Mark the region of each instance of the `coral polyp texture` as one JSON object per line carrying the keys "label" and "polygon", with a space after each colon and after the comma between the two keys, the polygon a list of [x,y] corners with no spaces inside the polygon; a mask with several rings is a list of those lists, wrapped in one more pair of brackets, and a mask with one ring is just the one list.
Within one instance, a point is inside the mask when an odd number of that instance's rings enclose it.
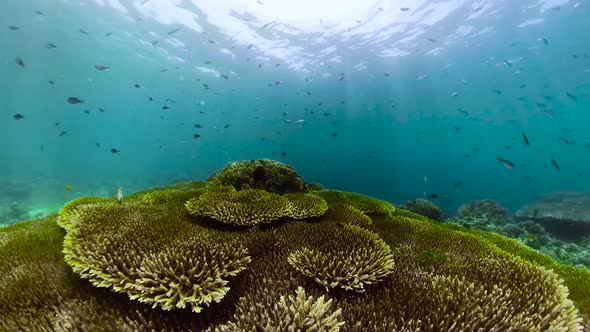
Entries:
{"label": "coral polyp texture", "polygon": [[[590,311],[590,272],[557,262],[504,236],[450,224],[436,223],[409,211],[395,210],[391,204],[367,196],[330,190],[312,191],[295,195],[272,193],[258,189],[235,189],[208,182],[191,182],[129,195],[119,202],[114,198],[82,198],[67,204],[60,213],[0,229],[0,331],[344,331],[587,331]],[[261,227],[220,227],[215,217],[244,221],[255,220],[232,214],[268,211],[256,205],[260,202],[270,202],[282,222],[270,222]],[[187,201],[198,205],[197,211],[217,211],[218,215],[201,218],[190,214]]]}
{"label": "coral polyp texture", "polygon": [[253,160],[228,163],[225,167],[214,174],[209,178],[211,182],[217,183],[223,185],[232,185],[236,190],[251,189],[259,189],[274,193],[280,194],[302,192],[307,191],[307,185],[301,176],[297,174],[293,168],[280,162],[268,159]]}
{"label": "coral polyp texture", "polygon": [[321,198],[311,194],[296,193],[281,195],[257,189],[248,189],[237,191],[232,186],[212,186],[198,197],[188,200],[186,207],[190,214],[199,217],[209,217],[222,223],[240,226],[253,226],[261,224],[266,224],[284,218],[303,219],[321,216],[327,209],[327,203]]}
{"label": "coral polyp texture", "polygon": [[330,238],[326,238],[314,244],[314,248],[329,245],[331,248],[311,249],[306,247],[289,255],[288,262],[297,270],[307,276],[312,278],[327,289],[337,287],[347,290],[364,291],[364,286],[378,282],[393,271],[394,261],[389,246],[377,235],[356,225],[344,225],[343,229],[339,230],[330,234]]}

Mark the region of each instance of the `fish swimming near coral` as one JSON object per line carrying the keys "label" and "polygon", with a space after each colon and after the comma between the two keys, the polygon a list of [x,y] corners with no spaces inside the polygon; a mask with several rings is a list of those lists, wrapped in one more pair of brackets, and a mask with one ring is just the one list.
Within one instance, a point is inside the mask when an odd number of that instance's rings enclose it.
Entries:
{"label": "fish swimming near coral", "polygon": [[503,164],[506,168],[511,170],[514,169],[514,163],[508,160],[504,159],[500,156],[498,154],[497,159],[497,160]]}
{"label": "fish swimming near coral", "polygon": [[122,187],[118,187],[118,188],[117,192],[116,197],[119,203],[121,203],[123,199],[123,192]]}

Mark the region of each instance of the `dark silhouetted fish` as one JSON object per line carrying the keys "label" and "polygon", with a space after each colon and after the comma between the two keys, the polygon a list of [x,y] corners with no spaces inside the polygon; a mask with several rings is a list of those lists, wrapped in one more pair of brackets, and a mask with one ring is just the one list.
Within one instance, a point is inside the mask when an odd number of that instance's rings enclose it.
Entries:
{"label": "dark silhouetted fish", "polygon": [[182,28],[180,27],[175,29],[174,29],[168,32],[168,33],[166,34],[171,35],[181,30]]}
{"label": "dark silhouetted fish", "polygon": [[58,47],[55,44],[51,43],[46,43],[45,46],[45,48],[49,49],[53,49]]}
{"label": "dark silhouetted fish", "polygon": [[225,79],[229,79],[229,77],[227,75],[221,74],[221,78],[222,77]]}
{"label": "dark silhouetted fish", "polygon": [[223,127],[226,129],[230,127],[230,124],[227,124]]}
{"label": "dark silhouetted fish", "polygon": [[141,88],[141,85],[140,85],[136,83],[135,85],[134,83],[134,87],[137,88]]}
{"label": "dark silhouetted fish", "polygon": [[197,128],[203,128],[203,126],[199,124],[194,124],[194,127]]}
{"label": "dark silhouetted fish", "polygon": [[281,156],[286,157],[287,155],[287,153],[285,152],[281,152]]}
{"label": "dark silhouetted fish", "polygon": [[202,84],[205,89],[209,89],[209,85],[205,83]]}
{"label": "dark silhouetted fish", "polygon": [[105,112],[103,108],[99,108],[99,112],[105,113],[103,112]]}
{"label": "dark silhouetted fish", "polygon": [[112,33],[108,32],[109,33],[105,33],[104,37],[105,35],[107,37],[112,35]]}
{"label": "dark silhouetted fish", "polygon": [[573,101],[577,101],[578,99],[578,97],[569,92],[566,92],[566,95]]}
{"label": "dark silhouetted fish", "polygon": [[523,132],[521,133],[524,141],[524,144],[528,146],[529,144],[529,140],[525,133]]}
{"label": "dark silhouetted fish", "polygon": [[557,162],[553,159],[551,159],[552,164],[555,170],[558,171],[560,170],[560,168]]}
{"label": "dark silhouetted fish", "polygon": [[199,138],[202,136],[198,134],[194,134],[193,137],[195,139]]}
{"label": "dark silhouetted fish", "polygon": [[504,63],[510,67],[512,67],[512,65],[508,60],[504,60]]}
{"label": "dark silhouetted fish", "polygon": [[49,80],[48,83],[53,85],[56,83],[52,80]]}
{"label": "dark silhouetted fish", "polygon": [[168,110],[169,108],[169,106],[163,106],[162,109],[164,110]]}
{"label": "dark silhouetted fish", "polygon": [[68,97],[67,100],[68,103],[71,104],[81,104],[85,102],[85,100],[82,100],[76,97]]}
{"label": "dark silhouetted fish", "polygon": [[42,16],[45,14],[43,12],[39,10],[35,10],[34,13],[36,13],[38,15]]}
{"label": "dark silhouetted fish", "polygon": [[403,12],[408,11],[410,10],[410,9],[406,7],[402,7],[401,6],[400,11],[405,11]]}
{"label": "dark silhouetted fish", "polygon": [[14,31],[18,30],[21,28],[17,26],[8,26],[8,29]]}
{"label": "dark silhouetted fish", "polygon": [[563,144],[567,145],[569,142],[566,138],[560,137],[558,137],[559,141]]}
{"label": "dark silhouetted fish", "polygon": [[503,164],[506,168],[511,170],[514,169],[515,165],[511,161],[504,159],[498,155],[497,158],[497,160]]}
{"label": "dark silhouetted fish", "polygon": [[83,34],[88,34],[88,31],[85,30],[81,28],[80,30],[79,28],[79,32]]}
{"label": "dark silhouetted fish", "polygon": [[337,134],[339,133],[335,132],[330,135],[334,137],[337,136],[339,135]]}
{"label": "dark silhouetted fish", "polygon": [[258,4],[263,5],[265,4],[260,1],[257,1]]}
{"label": "dark silhouetted fish", "polygon": [[16,57],[15,60],[16,63],[20,66],[24,68],[25,66],[24,62],[20,57]]}
{"label": "dark silhouetted fish", "polygon": [[527,88],[527,85],[526,84],[522,84],[518,87],[522,89],[524,88]]}
{"label": "dark silhouetted fish", "polygon": [[208,42],[212,44],[216,44],[217,43],[213,40],[208,40]]}
{"label": "dark silhouetted fish", "polygon": [[426,37],[425,37],[427,40],[433,43],[437,42],[437,40],[432,38]]}
{"label": "dark silhouetted fish", "polygon": [[120,152],[118,149],[114,148],[113,148],[110,150],[112,154],[116,154]]}
{"label": "dark silhouetted fish", "polygon": [[67,135],[67,131],[62,131],[57,135],[61,137],[65,135],[66,133]]}
{"label": "dark silhouetted fish", "polygon": [[540,40],[538,41],[542,41],[545,45],[548,45],[549,44],[547,39],[542,37],[538,39]]}
{"label": "dark silhouetted fish", "polygon": [[16,114],[14,114],[13,117],[15,120],[21,120],[25,118],[24,116],[18,113]]}
{"label": "dark silhouetted fish", "polygon": [[429,198],[434,199],[439,197],[439,195],[437,194],[432,194],[428,196]]}
{"label": "dark silhouetted fish", "polygon": [[94,66],[96,70],[102,71],[106,70],[111,69],[110,67],[98,64],[95,64]]}
{"label": "dark silhouetted fish", "polygon": [[160,41],[156,40],[152,42],[152,46],[154,46]]}
{"label": "dark silhouetted fish", "polygon": [[498,89],[492,89],[492,93],[493,92],[496,94],[501,95],[502,93],[502,91]]}

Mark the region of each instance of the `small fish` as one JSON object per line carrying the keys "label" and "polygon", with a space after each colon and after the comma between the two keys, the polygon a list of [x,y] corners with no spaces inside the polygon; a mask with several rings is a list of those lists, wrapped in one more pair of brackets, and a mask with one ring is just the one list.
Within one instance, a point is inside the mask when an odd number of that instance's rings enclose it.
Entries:
{"label": "small fish", "polygon": [[504,61],[504,62],[507,66],[512,67],[512,65],[509,61],[505,60]]}
{"label": "small fish", "polygon": [[167,106],[163,106],[162,108],[163,110],[167,110],[171,107]]}
{"label": "small fish", "polygon": [[552,109],[545,109],[540,112],[542,112],[547,114],[551,116],[555,113],[554,112]]}
{"label": "small fish", "polygon": [[67,131],[62,131],[57,135],[61,137],[67,134]]}
{"label": "small fish", "polygon": [[519,87],[520,89],[527,88],[527,85],[525,84],[521,84]]}
{"label": "small fish", "polygon": [[156,40],[152,42],[152,46],[154,46],[160,41]]}
{"label": "small fish", "polygon": [[51,43],[46,43],[45,46],[45,48],[49,49],[53,49],[58,47],[55,44]]}
{"label": "small fish", "polygon": [[403,12],[408,11],[410,10],[410,9],[406,7],[402,7],[401,6],[400,11],[405,11]]}
{"label": "small fish", "polygon": [[333,137],[338,136],[338,134],[339,133],[335,132],[330,135]]}
{"label": "small fish", "polygon": [[86,114],[90,114],[90,111],[87,109],[86,108],[83,112]]}
{"label": "small fish", "polygon": [[434,252],[432,250],[428,249],[429,250],[425,250],[422,252],[422,256],[427,257],[436,258],[438,255]]}
{"label": "small fish", "polygon": [[197,128],[202,128],[204,127],[200,124],[195,124],[194,127]]}
{"label": "small fish", "polygon": [[287,156],[286,152],[281,152],[281,156],[286,157]]}
{"label": "small fish", "polygon": [[171,35],[177,32],[183,28],[180,27],[175,29],[174,29],[168,32],[168,33],[166,34]]}
{"label": "small fish", "polygon": [[118,187],[116,197],[118,202],[121,203],[123,199],[123,192],[122,187]]}
{"label": "small fish", "polygon": [[257,1],[258,4],[263,5],[265,4],[260,1]]}
{"label": "small fish", "polygon": [[112,33],[108,32],[109,33],[105,33],[104,37],[105,35],[107,37],[112,35]]}
{"label": "small fish", "polygon": [[85,102],[85,100],[82,100],[76,97],[68,97],[67,100],[68,103],[71,104],[81,104]]}
{"label": "small fish", "polygon": [[212,44],[216,44],[217,43],[213,40],[208,40],[208,42]]}
{"label": "small fish", "polygon": [[492,93],[493,92],[496,94],[501,95],[502,93],[502,91],[498,89],[492,89]]}
{"label": "small fish", "polygon": [[465,116],[468,116],[469,114],[468,112],[460,108],[457,110],[457,111],[461,113]]}
{"label": "small fish", "polygon": [[67,191],[71,191],[72,189],[72,187],[68,185],[63,188]]}
{"label": "small fish", "polygon": [[95,145],[97,148],[100,148],[101,144],[98,142],[96,142]]}
{"label": "small fish", "polygon": [[213,61],[206,60],[205,59],[204,64],[211,64],[212,62]]}
{"label": "small fish", "polygon": [[497,158],[497,160],[503,164],[506,168],[511,170],[515,168],[514,163],[511,162],[511,161],[504,159],[498,155]]}
{"label": "small fish", "polygon": [[542,37],[537,39],[542,42],[546,45],[547,45],[549,44],[547,39]]}
{"label": "small fish", "polygon": [[35,10],[34,13],[36,13],[38,15],[42,16],[45,14],[43,12],[39,10]]}
{"label": "small fish", "polygon": [[8,29],[14,31],[18,30],[21,28],[17,26],[8,26]]}
{"label": "small fish", "polygon": [[25,118],[22,114],[16,113],[18,114],[14,114],[13,117],[16,120],[21,120]]}
{"label": "small fish", "polygon": [[459,95],[459,93],[455,91],[456,92],[452,92],[451,95],[453,97],[455,97]]}
{"label": "small fish", "polygon": [[227,124],[223,127],[226,129],[230,127],[230,124]]}
{"label": "small fish", "polygon": [[558,138],[561,143],[566,145],[570,143],[569,142],[566,138],[560,137],[558,137]]}
{"label": "small fish", "polygon": [[110,150],[112,154],[116,154],[120,152],[118,149],[114,148],[113,148]]}
{"label": "small fish", "polygon": [[536,102],[536,106],[540,108],[544,108],[548,106],[544,103]]}
{"label": "small fish", "polygon": [[145,0],[141,2],[140,5],[143,5],[150,1],[151,0]]}
{"label": "small fish", "polygon": [[105,112],[103,108],[99,108],[99,112],[104,113]]}
{"label": "small fish", "polygon": [[98,64],[95,64],[94,66],[96,70],[102,71],[111,69],[110,67]]}
{"label": "small fish", "polygon": [[553,159],[551,159],[552,164],[555,170],[558,171],[560,170],[560,168],[556,161]]}
{"label": "small fish", "polygon": [[436,43],[437,41],[437,40],[432,38],[426,37],[425,37],[427,40],[433,43]]}
{"label": "small fish", "polygon": [[53,85],[56,83],[52,80],[49,80],[48,83]]}
{"label": "small fish", "polygon": [[87,31],[83,29],[79,29],[79,32],[83,34],[88,34],[88,31]]}
{"label": "small fish", "polygon": [[428,196],[429,198],[434,199],[439,197],[439,195],[437,194],[432,194]]}
{"label": "small fish", "polygon": [[573,101],[577,101],[578,99],[578,97],[569,92],[566,92],[566,95]]}
{"label": "small fish", "polygon": [[390,77],[390,74],[388,73],[384,73],[385,78],[386,77]]}
{"label": "small fish", "polygon": [[524,144],[528,146],[529,144],[529,140],[525,133],[523,132],[521,133],[523,138]]}
{"label": "small fish", "polygon": [[543,100],[544,99],[548,101],[552,100],[554,98],[551,96],[545,95],[547,96],[543,96]]}
{"label": "small fish", "polygon": [[205,89],[209,89],[209,85],[205,83],[202,84]]}
{"label": "small fish", "polygon": [[24,62],[20,57],[16,57],[15,60],[16,63],[20,66],[24,68],[25,66]]}
{"label": "small fish", "polygon": [[142,86],[136,83],[135,85],[134,83],[134,87],[136,88],[140,88]]}
{"label": "small fish", "polygon": [[199,138],[202,136],[199,134],[194,134],[193,137],[195,139]]}
{"label": "small fish", "polygon": [[229,79],[229,77],[227,75],[221,74],[221,77],[225,79]]}

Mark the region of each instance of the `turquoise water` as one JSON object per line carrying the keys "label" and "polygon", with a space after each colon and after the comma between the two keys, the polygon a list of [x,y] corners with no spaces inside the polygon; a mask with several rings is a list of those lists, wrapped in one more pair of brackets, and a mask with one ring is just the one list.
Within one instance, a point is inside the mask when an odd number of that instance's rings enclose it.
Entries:
{"label": "turquoise water", "polygon": [[[418,197],[439,196],[432,199],[450,215],[467,200],[490,198],[513,210],[548,191],[590,191],[590,66],[590,4],[583,1],[352,1],[348,2],[224,1],[121,1],[117,0],[75,1],[12,1],[0,3],[0,66],[0,101],[2,145],[0,152],[0,222],[7,223],[56,210],[65,202],[83,195],[114,196],[119,186],[127,193],[153,186],[206,177],[230,161],[270,157],[293,166],[306,180],[322,183],[325,187],[364,193],[398,204]],[[496,160],[498,155],[514,164],[510,170]],[[86,101],[82,104],[68,104],[69,96]],[[525,145],[522,132],[531,144]],[[98,71],[96,65],[110,67]]]}

